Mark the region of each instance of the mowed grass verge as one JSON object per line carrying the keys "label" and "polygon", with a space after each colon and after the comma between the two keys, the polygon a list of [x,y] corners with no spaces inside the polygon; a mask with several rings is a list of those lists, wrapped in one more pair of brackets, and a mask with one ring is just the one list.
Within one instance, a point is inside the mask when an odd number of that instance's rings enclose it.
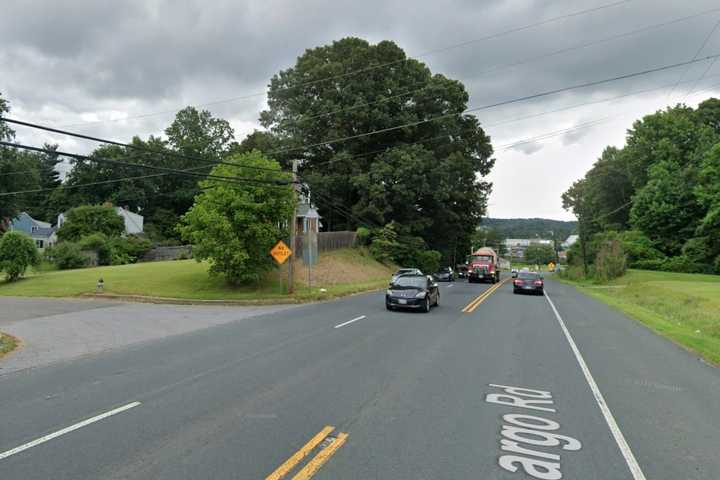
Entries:
{"label": "mowed grass verge", "polygon": [[19,342],[15,337],[5,333],[0,332],[0,358],[7,354],[11,352],[18,346]]}
{"label": "mowed grass verge", "polygon": [[0,296],[17,296],[70,297],[95,293],[98,279],[104,279],[104,290],[105,294],[154,297],[190,300],[266,301],[273,300],[299,301],[328,298],[386,286],[393,269],[374,260],[362,249],[345,249],[325,253],[312,271],[312,288],[308,284],[307,272],[301,261],[297,262],[296,293],[292,296],[286,295],[287,281],[287,271],[285,266],[268,274],[262,281],[252,285],[230,286],[221,277],[208,275],[208,263],[199,263],[194,260],[183,260],[163,262],[153,262],[62,271],[35,272],[16,282],[0,282]]}
{"label": "mowed grass verge", "polygon": [[576,285],[581,291],[618,309],[644,324],[656,332],[697,353],[716,365],[720,365],[720,276],[634,270],[629,270],[625,276],[603,285],[595,285],[579,282],[566,282]]}

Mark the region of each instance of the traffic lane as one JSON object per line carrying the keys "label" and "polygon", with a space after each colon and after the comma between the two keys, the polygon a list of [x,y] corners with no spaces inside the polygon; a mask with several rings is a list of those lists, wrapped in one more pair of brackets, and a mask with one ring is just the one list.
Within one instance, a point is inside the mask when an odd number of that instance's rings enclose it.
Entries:
{"label": "traffic lane", "polygon": [[[392,313],[385,312],[382,296],[376,294],[374,322],[360,322],[351,329],[325,329],[334,333],[328,339],[320,335],[308,337],[311,342],[290,344],[287,349],[249,359],[236,368],[222,370],[163,391],[150,398],[139,396],[144,404],[118,422],[110,422],[73,433],[72,441],[44,445],[42,457],[11,458],[15,463],[4,464],[19,478],[42,478],[52,472],[56,478],[120,477],[137,478],[176,476],[196,479],[198,471],[215,472],[220,476],[240,472],[252,479],[274,467],[304,439],[320,426],[346,418],[393,382],[392,377],[403,377],[403,365],[416,363],[413,358],[427,350],[424,342],[436,336],[433,332],[444,325],[434,313],[444,311],[442,306],[429,315]],[[87,451],[81,462],[74,458],[70,451]],[[451,316],[458,316],[459,308],[444,309]],[[229,332],[223,331],[219,337],[226,338]]]}
{"label": "traffic lane", "polygon": [[579,292],[573,287],[553,281],[548,283],[548,291],[591,368],[595,378],[644,471],[648,479],[701,479],[720,478],[720,459],[717,454],[717,447],[720,443],[720,412],[717,407],[720,396],[720,370],[706,364],[690,353],[614,309]]}
{"label": "traffic lane", "polygon": [[[602,479],[632,479],[631,475],[560,328],[543,296],[513,295],[511,284],[506,284],[490,296],[472,314],[461,314],[458,320],[447,322],[447,328],[436,334],[422,355],[418,355],[414,364],[379,397],[341,427],[350,434],[346,445],[318,475],[317,479],[418,478],[473,478],[508,479],[533,477],[507,471],[499,466],[499,457],[510,453],[501,451],[502,429],[509,424],[504,420],[505,415],[519,414],[536,416],[559,424],[559,429],[551,432],[578,440],[582,444],[580,450],[565,450],[520,443],[527,449],[558,456],[563,478]],[[550,392],[555,412],[540,411],[486,402],[487,394],[503,393],[489,384],[517,386]]]}
{"label": "traffic lane", "polygon": [[52,430],[58,425],[70,424],[92,412],[100,411],[125,399],[132,399],[147,392],[224,368],[231,368],[242,359],[282,349],[289,343],[300,342],[351,316],[367,310],[367,295],[358,295],[338,301],[301,306],[283,313],[242,319],[238,322],[107,352],[49,366],[17,372],[0,376],[0,408],[4,413],[0,430],[0,449],[4,450],[24,441],[31,436]]}

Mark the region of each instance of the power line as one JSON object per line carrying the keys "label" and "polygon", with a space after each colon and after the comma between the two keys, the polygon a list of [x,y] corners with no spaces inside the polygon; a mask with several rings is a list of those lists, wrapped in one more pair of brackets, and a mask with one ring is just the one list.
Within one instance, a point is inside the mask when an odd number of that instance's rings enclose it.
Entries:
{"label": "power line", "polygon": [[[60,156],[72,158],[79,160],[123,166],[133,168],[141,168],[165,172],[169,174],[175,174],[238,183],[242,182],[259,184],[288,185],[292,182],[288,181],[261,179],[256,179],[244,177],[233,177],[205,174],[200,174],[183,170],[151,165],[134,163],[109,159],[100,157],[93,157],[56,150],[52,150],[24,145],[10,142],[0,141],[0,146],[4,146],[38,152],[47,153],[51,152]],[[242,168],[243,166],[239,164],[233,164]]]}
{"label": "power line", "polygon": [[[375,65],[319,79],[306,81],[279,89],[281,91],[305,87],[316,84],[348,77],[387,67],[404,63],[420,58],[459,48],[476,43],[498,38],[563,20],[596,12],[629,3],[633,0],[620,0],[590,8],[512,28],[482,37],[424,52],[417,55]],[[64,127],[73,127],[144,118],[171,113],[175,113],[184,107],[175,109],[115,119],[103,120],[65,125]],[[266,95],[266,92],[256,92],[251,94],[226,98],[194,105],[198,107],[210,106],[224,103],[253,98]]]}
{"label": "power line", "polygon": [[186,155],[178,152],[156,150],[131,144],[121,142],[87,135],[68,131],[38,124],[5,117],[0,117],[0,122],[4,122],[41,130],[59,134],[93,141],[101,143],[119,146],[134,150],[161,155],[170,156],[197,161],[197,160],[205,162],[211,165],[219,165],[217,164],[236,166],[242,166],[249,169],[279,172],[281,169],[251,166],[230,162],[221,161],[209,162],[207,160],[197,156]]}
{"label": "power line", "polygon": [[[704,40],[696,52],[692,59],[694,60],[698,57],[709,41],[717,29],[720,25],[720,18],[714,25],[712,29],[708,33],[704,39]],[[689,64],[682,72],[678,79],[676,83],[670,91],[667,96],[669,100],[680,82],[689,69]]]}
{"label": "power line", "polygon": [[23,171],[8,172],[0,173],[0,176],[8,176],[13,175],[28,174],[36,172],[33,170],[25,170]]}
{"label": "power line", "polygon": [[265,153],[284,153],[301,150],[305,150],[316,147],[325,146],[350,140],[379,134],[420,125],[464,114],[498,107],[544,97],[578,89],[585,88],[655,73],[720,57],[720,53],[697,59],[675,63],[609,78],[582,83],[521,97],[476,107],[469,108],[459,112],[444,114],[429,118],[392,127],[385,128],[350,136],[343,137],[303,146],[271,150]]}

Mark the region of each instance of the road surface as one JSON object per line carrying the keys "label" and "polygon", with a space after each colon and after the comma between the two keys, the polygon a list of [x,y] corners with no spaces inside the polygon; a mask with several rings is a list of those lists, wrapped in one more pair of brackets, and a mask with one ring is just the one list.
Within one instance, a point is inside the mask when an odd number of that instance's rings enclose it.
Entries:
{"label": "road surface", "polygon": [[547,297],[513,295],[509,282],[499,286],[459,283],[441,286],[440,306],[429,314],[385,311],[381,292],[255,316],[189,333],[0,376],[0,476],[4,479],[346,479],[525,479],[534,478],[599,479],[720,479],[720,372],[619,313],[555,281],[547,281]]}

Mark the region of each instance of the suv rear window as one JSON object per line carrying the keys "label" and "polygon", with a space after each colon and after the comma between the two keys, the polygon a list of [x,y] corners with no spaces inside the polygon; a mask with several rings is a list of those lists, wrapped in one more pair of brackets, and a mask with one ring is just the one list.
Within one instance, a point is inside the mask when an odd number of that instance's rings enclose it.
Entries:
{"label": "suv rear window", "polygon": [[523,279],[535,280],[540,278],[540,276],[538,273],[530,272],[521,272],[518,274],[518,278]]}

